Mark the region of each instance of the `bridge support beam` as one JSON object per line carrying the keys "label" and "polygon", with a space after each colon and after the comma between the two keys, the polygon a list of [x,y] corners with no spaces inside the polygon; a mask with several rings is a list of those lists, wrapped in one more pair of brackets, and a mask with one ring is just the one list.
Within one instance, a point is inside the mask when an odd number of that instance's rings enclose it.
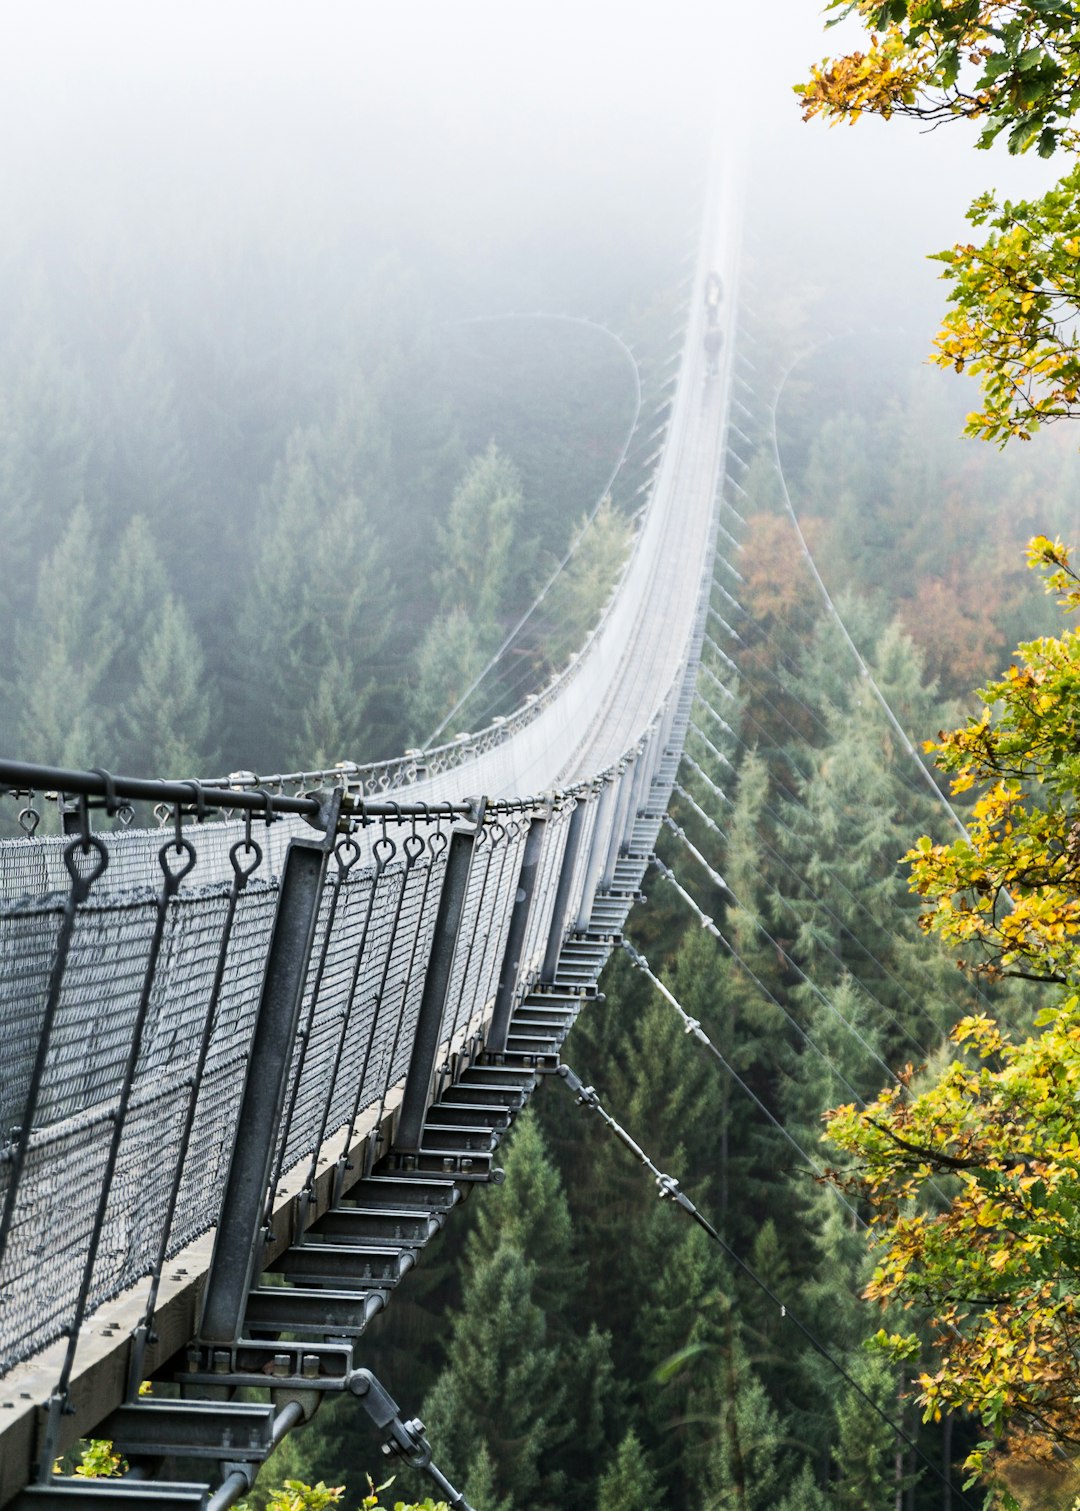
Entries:
{"label": "bridge support beam", "polygon": [[522,959],[547,828],[547,818],[534,817],[530,824],[518,877],[515,898],[511,912],[499,981],[494,1004],[492,1019],[485,1046],[489,1052],[501,1053],[505,1051],[508,1032],[518,990]]}
{"label": "bridge support beam", "polygon": [[336,813],[325,844],[292,839],[287,852],[237,1124],[235,1139],[208,1276],[199,1337],[209,1343],[230,1343],[239,1336],[262,1241],[268,1185],[281,1122],[308,967],[311,956],[329,851],[335,839]]}
{"label": "bridge support beam", "polygon": [[445,875],[434,926],[431,952],[426,973],[394,1144],[395,1151],[414,1153],[419,1150],[426,1116],[431,1103],[436,1059],[440,1045],[452,965],[459,934],[476,840],[481,829],[475,831],[457,830],[451,835]]}

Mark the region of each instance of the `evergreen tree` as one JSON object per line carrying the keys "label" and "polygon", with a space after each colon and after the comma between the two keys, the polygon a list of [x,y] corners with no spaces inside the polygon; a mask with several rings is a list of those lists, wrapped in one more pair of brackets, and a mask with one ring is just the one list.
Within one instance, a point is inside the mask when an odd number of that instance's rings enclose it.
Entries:
{"label": "evergreen tree", "polygon": [[29,291],[21,312],[10,329],[8,347],[9,384],[7,390],[10,429],[18,436],[26,466],[29,491],[43,526],[54,540],[78,504],[100,505],[100,476],[95,434],[94,408],[84,366],[76,353],[65,347],[59,335],[61,325],[42,281],[37,280]]}
{"label": "evergreen tree", "polygon": [[34,612],[19,639],[17,707],[18,742],[27,759],[68,767],[90,764],[116,765],[115,710],[105,705],[100,697],[121,642],[121,627],[112,617],[107,596],[103,595],[97,535],[88,509],[79,506],[41,570]]}
{"label": "evergreen tree", "polygon": [[[192,487],[190,464],[177,415],[175,393],[165,352],[148,312],[144,311],[130,340],[116,364],[113,392],[114,457],[108,487],[111,508],[120,515],[136,511],[147,514],[159,531],[165,529],[181,508],[185,509],[189,524]],[[173,551],[179,551],[187,569],[204,553],[193,542],[182,538],[173,543]]]}
{"label": "evergreen tree", "polygon": [[546,1316],[546,1340],[556,1351],[561,1378],[562,1410],[552,1419],[548,1452],[556,1457],[565,1479],[564,1494],[571,1503],[583,1504],[591,1498],[601,1455],[616,1433],[625,1404],[625,1391],[615,1377],[609,1334],[600,1330],[581,1305],[587,1269],[577,1254],[570,1214],[559,1173],[549,1157],[537,1115],[529,1108],[515,1126],[505,1163],[506,1178],[503,1186],[479,1207],[463,1253],[463,1272],[467,1275],[503,1245],[531,1258],[535,1270],[531,1296]]}
{"label": "evergreen tree", "polygon": [[[474,1468],[486,1478],[500,1498],[508,1495],[515,1507],[554,1508],[562,1506],[566,1478],[549,1453],[565,1398],[558,1351],[548,1344],[546,1318],[534,1299],[535,1266],[506,1242],[465,1272],[461,1307],[450,1319],[449,1361],[426,1400],[421,1413],[433,1440],[440,1444],[441,1463],[451,1479],[467,1488]],[[485,1447],[490,1458],[490,1471],[482,1460]]]}
{"label": "evergreen tree", "polygon": [[215,755],[208,745],[211,725],[211,704],[207,689],[204,658],[183,606],[173,594],[167,594],[139,654],[136,681],[122,709],[121,734],[125,737],[122,760],[131,770],[153,772],[167,777],[182,778],[205,770]]}
{"label": "evergreen tree", "polygon": [[256,766],[290,768],[328,764],[366,748],[365,715],[374,685],[373,662],[391,632],[389,584],[363,502],[355,492],[337,493],[332,468],[316,434],[295,434],[264,501],[266,520],[240,622],[241,649],[247,668],[248,727],[233,736]]}
{"label": "evergreen tree", "polygon": [[786,1429],[782,1417],[770,1403],[764,1389],[751,1366],[733,1325],[724,1357],[718,1362],[715,1387],[720,1401],[714,1439],[705,1478],[704,1502],[720,1511],[774,1511],[797,1465],[786,1448]]}
{"label": "evergreen tree", "polygon": [[[477,626],[466,610],[456,607],[432,621],[415,655],[416,680],[408,695],[409,719],[414,741],[426,741],[451,708],[455,707],[484,665],[484,654],[480,645]],[[441,740],[456,732],[457,725],[442,735]],[[467,705],[458,712],[463,719],[469,710]]]}
{"label": "evergreen tree", "polygon": [[659,1502],[659,1486],[646,1454],[635,1432],[630,1428],[620,1443],[616,1455],[600,1481],[595,1511],[649,1511]]}
{"label": "evergreen tree", "polygon": [[524,502],[520,477],[512,462],[492,442],[483,454],[473,458],[453,496],[440,537],[440,561],[435,574],[435,588],[444,613],[454,608],[465,610],[474,619],[483,641],[490,641],[508,608],[522,602],[522,584],[527,580],[536,548],[519,539],[519,524]]}
{"label": "evergreen tree", "polygon": [[[902,1448],[894,1432],[854,1389],[846,1387],[836,1401],[837,1438],[833,1452],[838,1478],[833,1503],[844,1511],[877,1511],[904,1489],[905,1474]],[[899,1416],[896,1368],[880,1355],[864,1353],[852,1360],[850,1372],[858,1385],[885,1414]]]}

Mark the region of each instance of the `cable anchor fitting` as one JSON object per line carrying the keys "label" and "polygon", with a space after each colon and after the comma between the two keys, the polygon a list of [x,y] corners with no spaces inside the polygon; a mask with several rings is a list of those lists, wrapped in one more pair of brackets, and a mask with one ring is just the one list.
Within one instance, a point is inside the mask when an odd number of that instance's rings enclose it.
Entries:
{"label": "cable anchor fitting", "polygon": [[474,1511],[462,1493],[456,1489],[434,1463],[432,1447],[426,1437],[424,1423],[418,1418],[402,1420],[398,1405],[383,1385],[370,1370],[362,1368],[352,1371],[348,1378],[348,1389],[357,1397],[377,1428],[383,1433],[382,1452],[388,1457],[398,1457],[413,1468],[422,1470],[432,1478],[452,1511]]}

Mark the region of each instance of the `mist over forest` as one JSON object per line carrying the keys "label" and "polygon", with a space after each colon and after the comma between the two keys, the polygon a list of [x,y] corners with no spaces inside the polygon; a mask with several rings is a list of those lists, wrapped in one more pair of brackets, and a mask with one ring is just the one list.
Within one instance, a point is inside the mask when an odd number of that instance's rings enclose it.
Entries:
{"label": "mist over forest", "polygon": [[[945,300],[933,252],[965,236],[966,203],[985,187],[1035,195],[1052,179],[1047,165],[974,150],[969,126],[801,125],[792,86],[828,48],[817,6],[786,0],[754,14],[721,4],[400,5],[68,4],[0,16],[0,750],[18,760],[176,778],[300,772],[385,758],[485,726],[543,687],[586,640],[627,558],[670,408],[714,136],[743,187],[738,350],[747,360],[724,521],[738,537],[719,567],[706,674],[733,691],[701,706],[673,815],[707,864],[691,876],[702,910],[724,926],[724,947],[657,881],[630,932],[727,1055],[741,1083],[720,1077],[621,954],[571,1042],[579,1072],[606,1090],[748,1263],[844,1364],[840,1380],[776,1307],[546,1095],[509,1140],[506,1187],[478,1195],[370,1334],[370,1358],[416,1406],[478,1511],[727,1511],[958,1511],[959,1462],[980,1438],[974,1414],[922,1421],[914,1372],[863,1348],[885,1315],[861,1298],[873,1272],[866,1241],[827,1185],[794,1168],[790,1146],[817,1149],[825,1109],[878,1092],[884,1069],[948,1064],[948,1029],[965,1014],[992,1012],[1027,1032],[1044,1000],[1029,981],[973,982],[924,928],[899,859],[925,833],[943,845],[949,824],[872,699],[812,578],[783,502],[785,485],[824,584],[915,745],[975,712],[974,690],[1000,674],[1018,641],[1060,630],[1060,613],[1023,564],[1027,538],[1075,534],[1080,462],[1068,425],[1003,451],[962,437],[974,385],[926,363]],[[285,1477],[342,1486],[351,1511],[377,1471],[373,1443],[337,1399],[279,1449],[246,1504],[260,1511]],[[469,690],[574,542],[578,548],[509,654]],[[1025,1511],[1071,1502],[1076,1477],[1030,1485],[1009,1481]],[[686,851],[665,831],[659,856],[686,877]],[[428,1493],[405,1471],[401,1494]]]}

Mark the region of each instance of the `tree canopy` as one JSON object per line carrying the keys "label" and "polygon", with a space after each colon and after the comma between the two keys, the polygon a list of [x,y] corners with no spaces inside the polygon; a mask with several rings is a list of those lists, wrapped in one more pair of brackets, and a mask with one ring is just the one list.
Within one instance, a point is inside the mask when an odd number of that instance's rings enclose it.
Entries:
{"label": "tree canopy", "polygon": [[[1034,1019],[1039,1032],[1026,1037],[982,1012],[965,1015],[951,1033],[956,1055],[941,1071],[922,1079],[911,1069],[864,1110],[844,1105],[828,1115],[829,1136],[854,1162],[844,1182],[872,1204],[877,1263],[867,1294],[930,1313],[936,1360],[917,1375],[926,1418],[960,1407],[975,1411],[992,1437],[968,1456],[971,1469],[985,1468],[1002,1438],[1031,1458],[1080,1448],[1075,1402],[1080,1395],[1074,1286],[1080,1228],[1080,862],[1075,816],[1080,772],[1076,736],[1080,634],[1072,630],[1021,646],[1018,665],[980,692],[982,715],[931,743],[957,794],[983,783],[967,837],[942,846],[923,837],[909,854],[913,888],[933,904],[923,926],[977,954],[971,966],[986,976],[1017,975],[1059,988]],[[1049,568],[1047,585],[1071,611],[1080,608],[1080,581],[1062,544],[1037,536],[1028,549],[1032,564]],[[878,1343],[899,1358],[915,1358],[921,1349],[917,1334],[881,1330]]]}
{"label": "tree canopy", "polygon": [[[1080,8],[1066,0],[830,0],[831,24],[855,14],[871,29],[867,48],[821,62],[797,88],[805,117],[854,122],[864,115],[912,117],[935,126],[960,118],[980,122],[979,147],[987,148],[1004,134],[1010,153],[1077,154],[1080,135],[1075,119],[1080,103]],[[934,361],[980,377],[984,405],[968,417],[967,433],[1002,444],[1014,437],[1028,440],[1041,424],[1080,414],[1080,348],[1074,326],[1080,300],[1077,273],[1080,245],[1074,233],[1080,196],[1080,169],[1073,168],[1043,197],[1012,203],[985,193],[974,201],[967,215],[973,226],[990,228],[982,245],[960,244],[936,254],[944,265],[951,306],[936,339]]]}

